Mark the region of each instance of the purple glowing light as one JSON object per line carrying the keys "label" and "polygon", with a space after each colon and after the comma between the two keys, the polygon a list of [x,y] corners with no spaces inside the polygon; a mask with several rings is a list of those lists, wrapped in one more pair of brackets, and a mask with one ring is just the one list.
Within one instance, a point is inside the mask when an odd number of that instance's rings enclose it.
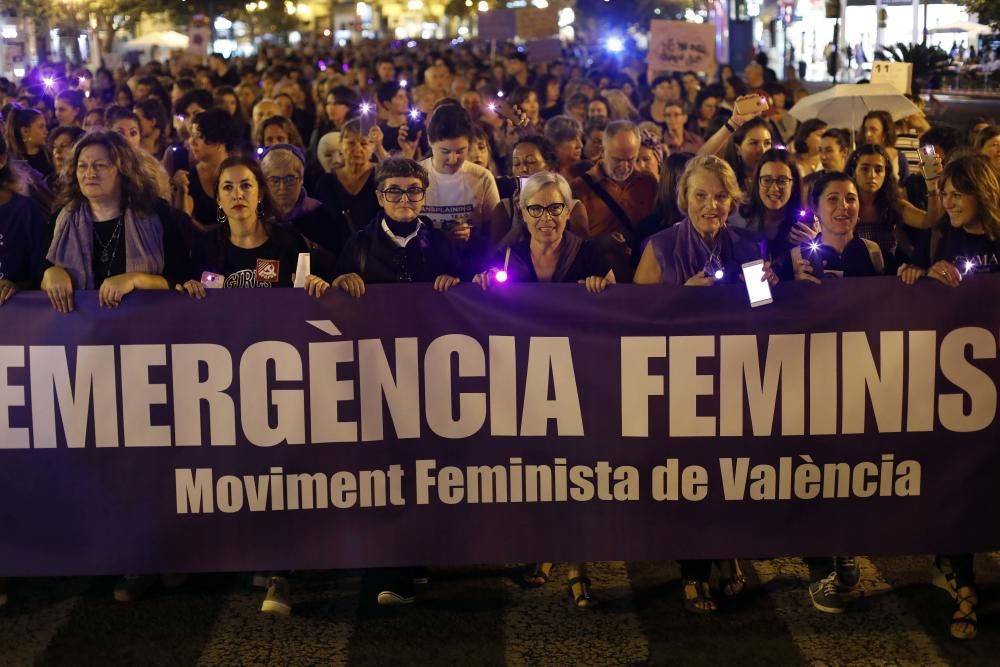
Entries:
{"label": "purple glowing light", "polygon": [[503,270],[499,270],[495,275],[496,281],[500,283],[505,283],[508,279],[508,273]]}
{"label": "purple glowing light", "polygon": [[721,280],[724,276],[724,271],[720,269],[715,271],[714,276],[716,280]]}

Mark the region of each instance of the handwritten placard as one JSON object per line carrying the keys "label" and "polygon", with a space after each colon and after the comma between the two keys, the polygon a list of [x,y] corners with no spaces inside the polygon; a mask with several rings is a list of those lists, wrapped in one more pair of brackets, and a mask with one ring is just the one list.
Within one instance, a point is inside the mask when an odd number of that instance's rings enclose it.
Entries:
{"label": "handwritten placard", "polygon": [[709,72],[715,69],[715,27],[710,24],[695,24],[684,21],[652,20],[648,54],[648,70],[651,75],[659,72],[691,70],[698,72]]}
{"label": "handwritten placard", "polygon": [[517,36],[525,40],[537,39],[557,35],[559,31],[558,22],[559,7],[550,6],[544,9],[534,8],[516,9],[516,26]]}
{"label": "handwritten placard", "polygon": [[872,64],[871,76],[870,80],[872,84],[885,84],[890,85],[897,89],[901,94],[910,94],[912,85],[912,63],[900,62],[877,61]]}

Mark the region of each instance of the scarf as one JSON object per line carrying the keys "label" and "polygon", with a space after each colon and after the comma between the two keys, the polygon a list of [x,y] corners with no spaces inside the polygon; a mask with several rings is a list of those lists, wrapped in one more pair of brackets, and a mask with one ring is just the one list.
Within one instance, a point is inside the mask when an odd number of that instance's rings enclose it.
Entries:
{"label": "scarf", "polygon": [[279,224],[290,225],[298,218],[305,214],[311,213],[322,205],[320,201],[312,198],[307,195],[305,189],[303,188],[298,199],[289,214],[279,220]]}
{"label": "scarf", "polygon": [[[69,204],[58,215],[51,244],[47,256],[48,261],[67,270],[76,289],[95,289],[95,279],[93,272],[94,221],[89,206],[85,204]],[[163,228],[156,214],[142,215],[129,208],[124,211],[123,229],[125,242],[125,256],[126,272],[136,272],[161,275],[164,268]]]}
{"label": "scarf", "polygon": [[718,234],[714,248],[710,248],[695,228],[689,218],[685,217],[679,224],[673,254],[673,259],[679,285],[683,285],[690,278],[704,271],[710,259],[714,259],[718,269],[722,268],[723,264],[733,256],[733,245],[728,228],[724,223]]}

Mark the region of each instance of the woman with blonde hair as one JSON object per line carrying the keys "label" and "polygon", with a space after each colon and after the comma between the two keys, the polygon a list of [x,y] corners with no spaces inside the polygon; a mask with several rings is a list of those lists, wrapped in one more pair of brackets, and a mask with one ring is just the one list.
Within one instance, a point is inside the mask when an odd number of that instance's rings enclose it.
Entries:
{"label": "woman with blonde hair", "polygon": [[[757,233],[727,225],[727,219],[742,196],[735,173],[728,163],[715,156],[698,156],[689,161],[678,184],[677,195],[678,207],[685,216],[682,221],[649,237],[632,282],[639,285],[664,284],[682,286],[710,286],[725,284],[740,284],[742,263],[762,259]],[[697,613],[711,613],[718,610],[708,583],[713,561],[707,560],[681,561],[682,590],[685,609]],[[745,592],[746,580],[736,560],[717,561],[721,573],[720,590],[725,597],[735,597]],[[765,261],[764,279],[773,285],[779,280]]]}
{"label": "woman with blonde hair", "polygon": [[629,98],[621,89],[608,89],[601,92],[601,96],[606,100],[608,106],[610,119],[613,120],[624,120],[635,121],[638,117],[638,111]]}

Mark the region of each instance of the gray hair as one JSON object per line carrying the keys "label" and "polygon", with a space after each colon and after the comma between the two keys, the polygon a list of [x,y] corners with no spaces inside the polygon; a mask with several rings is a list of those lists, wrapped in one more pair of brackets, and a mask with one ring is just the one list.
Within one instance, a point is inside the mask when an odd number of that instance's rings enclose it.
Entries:
{"label": "gray hair", "polygon": [[304,176],[305,168],[303,160],[289,148],[282,146],[276,148],[274,147],[268,150],[260,162],[262,170],[265,174],[273,168],[285,167],[289,167],[300,176]]}
{"label": "gray hair", "polygon": [[557,115],[548,120],[544,126],[544,136],[557,145],[561,143],[575,139],[583,135],[583,128],[580,122],[574,117],[567,115]]}
{"label": "gray hair", "polygon": [[641,143],[641,134],[637,125],[631,121],[625,120],[617,120],[609,123],[606,128],[603,140],[604,145],[607,146],[619,133],[628,132],[634,135],[637,141]]}
{"label": "gray hair", "polygon": [[571,189],[566,179],[556,172],[545,171],[541,171],[528,178],[524,185],[521,189],[518,202],[521,207],[526,207],[529,199],[535,195],[544,187],[548,185],[556,185],[568,209],[573,200]]}

